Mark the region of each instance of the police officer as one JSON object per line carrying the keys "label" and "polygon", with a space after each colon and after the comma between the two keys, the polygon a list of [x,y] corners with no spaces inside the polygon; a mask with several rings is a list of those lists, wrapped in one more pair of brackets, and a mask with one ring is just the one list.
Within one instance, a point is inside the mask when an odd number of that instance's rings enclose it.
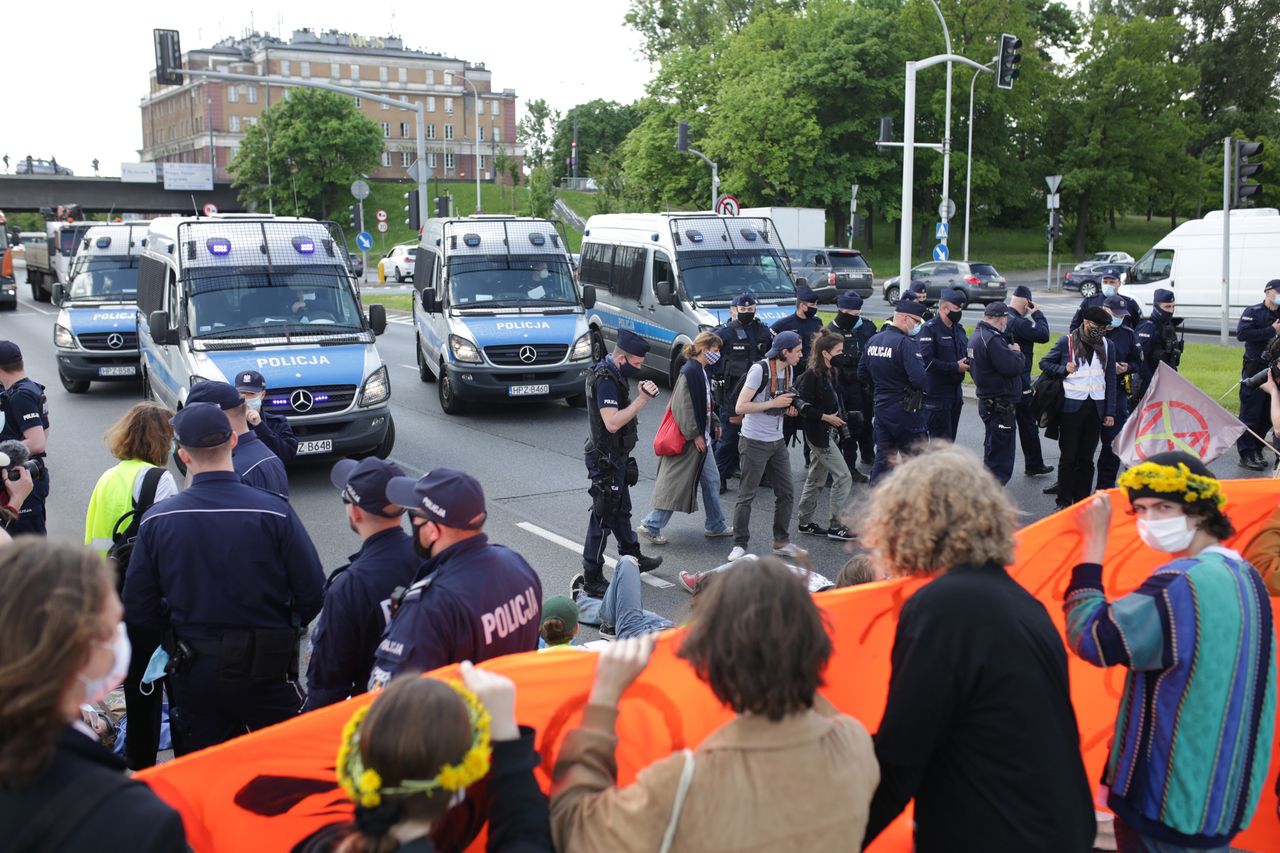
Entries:
{"label": "police officer", "polygon": [[1162,361],[1177,371],[1181,360],[1182,346],[1175,328],[1175,298],[1172,290],[1158,289],[1154,292],[1152,310],[1147,318],[1138,323],[1136,330],[1138,346],[1142,356],[1138,363],[1138,370],[1141,381],[1139,389],[1135,396],[1139,399],[1145,392],[1155,374],[1158,364]]}
{"label": "police officer", "polygon": [[925,400],[929,438],[954,442],[963,406],[962,381],[969,368],[967,335],[960,324],[965,297],[962,291],[949,288],[942,291],[938,308],[938,315],[924,323],[917,340],[926,371]]}
{"label": "police officer", "polygon": [[262,409],[266,388],[265,378],[258,371],[248,370],[236,374],[235,388],[246,403],[246,422],[261,441],[286,464],[294,460],[297,452],[298,441],[286,417]]}
{"label": "police officer", "polygon": [[1012,476],[1015,454],[1016,406],[1022,395],[1024,360],[1018,344],[1008,342],[1006,335],[1010,311],[1003,302],[994,302],[985,307],[982,320],[976,327],[971,347],[973,377],[979,404],[979,414],[985,427],[984,450],[984,463],[1003,486]]}
{"label": "police officer", "polygon": [[[1245,345],[1241,378],[1246,379],[1269,367],[1264,356],[1267,346],[1280,332],[1280,279],[1273,279],[1264,285],[1264,300],[1244,310],[1238,322],[1236,336]],[[1240,418],[1248,429],[1236,442],[1241,466],[1253,470],[1266,470],[1267,464],[1262,455],[1262,444],[1254,434],[1265,435],[1271,424],[1269,413],[1270,397],[1260,388],[1248,388],[1242,383],[1239,388]]]}
{"label": "police officer", "polygon": [[396,476],[387,483],[385,500],[407,508],[413,528],[412,543],[416,554],[424,559],[409,590],[392,596],[392,619],[377,650],[368,689],[378,689],[398,673],[429,671],[448,664],[469,660],[476,663],[503,655],[537,649],[541,617],[542,588],[538,576],[521,555],[506,547],[490,543],[483,529],[487,516],[484,494],[479,481],[459,469],[437,468],[417,480]]}
{"label": "police officer", "polygon": [[734,400],[727,400],[740,379],[745,376],[750,367],[765,357],[772,344],[773,334],[769,327],[756,320],[757,300],[750,294],[744,293],[732,299],[729,322],[716,328],[714,332],[723,342],[720,360],[712,376],[719,380],[718,402],[721,425],[721,437],[716,448],[716,460],[721,479],[721,493],[726,493],[728,480],[737,473],[739,468],[738,441],[741,417],[734,414]]}
{"label": "police officer", "polygon": [[[24,362],[20,348],[12,341],[0,341],[0,403],[4,418],[3,427],[0,431],[0,441],[11,440],[23,442],[32,458],[42,459],[46,457],[47,433],[49,426],[48,409],[45,387],[26,377]],[[20,508],[18,518],[7,529],[11,535],[27,534],[46,535],[46,503],[50,487],[49,475],[46,468],[39,477],[34,478],[33,489]]]}
{"label": "police officer", "polygon": [[803,346],[800,373],[808,363],[813,338],[824,326],[817,314],[818,298],[813,290],[806,285],[798,285],[796,289],[797,301],[795,312],[774,322],[770,328],[774,336],[784,331],[795,331],[800,337]]}
{"label": "police officer", "polygon": [[248,425],[246,401],[233,386],[224,382],[205,380],[195,384],[187,396],[188,404],[195,402],[210,402],[222,409],[237,437],[233,458],[235,469],[245,483],[288,499],[289,495],[288,477],[281,459],[265,445]]}
{"label": "police officer", "polygon": [[303,710],[313,710],[364,692],[370,679],[374,656],[388,622],[389,601],[395,589],[412,585],[419,566],[412,541],[401,525],[403,508],[386,500],[386,486],[392,478],[405,476],[396,463],[372,457],[363,460],[341,459],[332,467],[330,480],[340,493],[349,527],[361,537],[362,545],[346,565],[335,570],[325,583],[323,608],[312,633],[312,651],[307,671],[307,699]]}
{"label": "police officer", "polygon": [[1136,332],[1124,322],[1127,316],[1127,306],[1125,300],[1117,296],[1111,296],[1104,301],[1104,306],[1111,316],[1110,328],[1107,333],[1107,337],[1115,354],[1115,368],[1117,389],[1114,420],[1111,426],[1104,426],[1101,431],[1101,448],[1097,464],[1097,490],[1114,488],[1119,470],[1120,459],[1111,447],[1112,441],[1120,432],[1129,413],[1129,399],[1137,389],[1138,383],[1137,373],[1142,357]]}
{"label": "police officer", "polygon": [[144,515],[126,575],[123,596],[127,621],[162,631],[169,662],[168,674],[175,753],[182,755],[297,715],[303,701],[298,677],[298,643],[304,627],[320,611],[324,576],[319,557],[299,518],[284,498],[244,484],[232,465],[232,452],[237,439],[222,411],[212,403],[188,403],[172,420],[180,458],[192,476],[186,491],[158,503]]}
{"label": "police officer", "polygon": [[861,412],[862,416],[858,430],[852,431],[852,439],[841,443],[842,453],[855,483],[865,483],[869,478],[856,468],[860,448],[864,463],[869,466],[873,458],[874,448],[872,437],[873,399],[871,387],[863,385],[858,378],[857,369],[868,343],[875,332],[874,326],[860,316],[864,300],[853,291],[843,291],[837,298],[837,314],[826,328],[842,336],[844,343],[843,353],[835,359],[838,387],[846,412]]}
{"label": "police officer", "polygon": [[[923,312],[921,316],[926,322],[934,318],[935,312],[928,308],[927,301],[927,284],[922,281],[913,281],[902,298],[918,302],[923,306]],[[879,329],[884,332],[894,324],[891,317]]]}
{"label": "police officer", "polygon": [[638,479],[638,467],[630,455],[637,442],[637,417],[641,409],[658,394],[657,386],[649,379],[639,382],[637,399],[631,401],[629,378],[640,374],[649,346],[643,338],[623,328],[619,333],[614,352],[594,365],[587,381],[589,432],[584,449],[593,502],[583,554],[583,588],[588,596],[602,598],[608,586],[603,574],[603,552],[610,532],[615,537],[619,554],[636,558],[642,572],[652,571],[661,564],[663,558],[641,556],[637,535],[631,524],[631,501],[629,489]]}
{"label": "police officer", "polygon": [[1015,289],[1009,303],[1009,321],[1006,331],[1013,342],[1018,345],[1024,361],[1023,386],[1016,410],[1017,429],[1024,459],[1024,471],[1027,476],[1037,476],[1052,473],[1055,468],[1044,464],[1040,440],[1040,431],[1033,410],[1031,370],[1034,363],[1034,344],[1048,342],[1050,335],[1048,323],[1043,313],[1032,300],[1032,291],[1024,285],[1019,285]]}
{"label": "police officer", "polygon": [[1113,296],[1118,296],[1125,301],[1127,313],[1124,324],[1135,330],[1141,317],[1140,307],[1136,301],[1131,298],[1120,293],[1121,285],[1119,275],[1113,267],[1105,267],[1102,272],[1100,278],[1100,291],[1082,300],[1069,325],[1069,331],[1073,331],[1082,324],[1084,310],[1090,307],[1104,307],[1105,300]]}
{"label": "police officer", "polygon": [[893,463],[893,455],[902,453],[927,438],[927,424],[923,406],[926,377],[922,358],[914,340],[923,323],[924,304],[913,299],[904,299],[896,303],[894,313],[886,328],[872,337],[858,368],[858,374],[863,384],[874,384],[874,423],[875,461],[869,478],[873,484]]}

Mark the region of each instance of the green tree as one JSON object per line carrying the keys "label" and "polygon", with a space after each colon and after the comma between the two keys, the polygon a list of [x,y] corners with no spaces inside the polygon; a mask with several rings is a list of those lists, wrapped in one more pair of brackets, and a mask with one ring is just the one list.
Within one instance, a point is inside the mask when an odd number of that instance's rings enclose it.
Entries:
{"label": "green tree", "polygon": [[[248,127],[244,139],[230,167],[241,201],[264,207],[271,203],[282,211],[293,212],[296,206],[299,214],[328,217],[330,211],[344,207],[344,194],[349,184],[376,166],[384,145],[380,127],[357,110],[349,97],[325,91],[301,88],[289,90],[289,96],[264,111],[259,122]],[[272,180],[268,184],[268,163]]]}
{"label": "green tree", "polygon": [[546,166],[538,166],[533,169],[528,177],[530,216],[539,218],[548,219],[552,216],[556,197],[555,178],[550,168]]}
{"label": "green tree", "polygon": [[610,155],[617,150],[629,132],[637,126],[643,114],[636,104],[623,105],[616,102],[597,99],[570,108],[556,125],[551,147],[550,163],[556,175],[568,175],[572,171],[567,162],[571,156],[575,117],[578,125],[578,176],[595,177],[594,162],[599,155]]}
{"label": "green tree", "polygon": [[560,118],[559,113],[548,106],[544,99],[529,100],[525,106],[525,115],[520,120],[517,127],[517,138],[526,148],[526,162],[532,169],[546,164],[551,153],[551,141]]}

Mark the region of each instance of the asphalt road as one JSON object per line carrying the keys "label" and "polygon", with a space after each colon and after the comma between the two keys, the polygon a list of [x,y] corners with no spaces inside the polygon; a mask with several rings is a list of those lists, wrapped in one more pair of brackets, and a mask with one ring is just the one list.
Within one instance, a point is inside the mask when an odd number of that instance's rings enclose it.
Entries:
{"label": "asphalt road", "polygon": [[[377,344],[392,376],[392,409],[398,436],[393,458],[413,476],[443,465],[469,470],[484,483],[490,516],[486,529],[492,539],[522,553],[541,575],[545,595],[567,592],[571,577],[578,572],[589,507],[581,448],[587,429],[585,413],[559,401],[499,403],[453,417],[441,413],[434,385],[420,382],[415,365],[413,330],[406,317],[397,316]],[[52,336],[56,308],[31,302],[28,289],[21,287],[18,311],[0,314],[0,334],[20,344],[31,378],[46,385],[50,410],[49,461],[52,483],[49,511],[50,536],[81,542],[88,498],[100,473],[114,464],[101,440],[106,428],[142,396],[137,383],[95,383],[87,394],[69,395],[57,381]],[[732,541],[704,538],[700,516],[676,515],[666,532],[672,542],[663,548],[645,544],[644,551],[666,558],[646,588],[646,606],[676,621],[685,617],[688,596],[673,584],[680,569],[704,570],[724,562]],[[309,462],[290,467],[292,501],[315,542],[327,570],[342,564],[360,545],[348,529],[339,497],[328,481],[329,463]],[[636,524],[647,511],[658,462],[648,451],[668,396],[665,387],[662,396],[642,411],[638,460],[642,479],[632,491]],[[1052,498],[1040,492],[1053,477],[1024,478],[1020,458],[1008,490],[1028,523],[1052,511]],[[810,550],[815,567],[831,578],[856,545],[796,534],[795,542]],[[756,499],[752,521],[753,546],[769,548],[773,493],[763,489]],[[961,419],[960,443],[980,454],[983,434],[973,401],[967,402]],[[1212,467],[1222,476],[1247,476],[1230,453]],[[791,450],[797,500],[804,475],[799,447]],[[1057,444],[1044,442],[1046,462],[1057,464]],[[857,501],[866,495],[866,486],[855,486],[855,519]],[[731,516],[735,491],[722,498]],[[376,295],[366,292],[366,302],[376,301]]]}

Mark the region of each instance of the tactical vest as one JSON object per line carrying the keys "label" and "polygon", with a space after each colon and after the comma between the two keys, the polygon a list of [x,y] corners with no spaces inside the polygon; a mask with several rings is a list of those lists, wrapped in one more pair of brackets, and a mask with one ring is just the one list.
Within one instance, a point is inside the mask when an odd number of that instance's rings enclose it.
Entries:
{"label": "tactical vest", "polygon": [[[758,332],[754,344],[744,324],[735,318],[727,325],[728,335],[724,341],[722,351],[723,361],[722,376],[726,384],[731,386],[739,378],[745,375],[751,366],[766,355],[771,345],[764,334]],[[756,320],[755,326],[760,326],[760,321]]]}
{"label": "tactical vest", "polygon": [[[40,425],[45,430],[49,430],[49,410],[45,387],[24,376],[24,378],[16,382],[6,391],[0,393],[0,411],[3,415],[3,421],[0,421],[0,440],[9,439],[23,441],[25,429],[19,424],[11,424],[7,409],[7,400],[21,394],[27,395],[38,401],[38,407],[41,414]],[[43,457],[47,454],[31,454],[35,457]]]}
{"label": "tactical vest", "polygon": [[862,353],[860,341],[855,329],[847,332],[841,328],[833,321],[827,325],[826,329],[841,336],[844,344],[843,352],[833,359],[833,365],[836,369],[837,381],[842,385],[848,386],[858,383],[857,371]]}
{"label": "tactical vest", "polygon": [[597,388],[600,381],[607,376],[612,378],[618,383],[619,391],[618,409],[625,409],[630,403],[630,389],[629,382],[611,371],[602,360],[594,366],[587,380],[588,413],[590,430],[586,448],[587,452],[594,452],[606,455],[616,460],[624,460],[638,443],[638,418],[634,418],[615,433],[610,433],[605,426],[597,404]]}

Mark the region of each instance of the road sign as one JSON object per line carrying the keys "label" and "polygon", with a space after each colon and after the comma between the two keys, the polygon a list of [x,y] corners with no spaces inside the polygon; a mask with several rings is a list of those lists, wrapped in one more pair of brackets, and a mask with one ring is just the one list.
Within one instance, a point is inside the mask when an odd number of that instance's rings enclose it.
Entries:
{"label": "road sign", "polygon": [[367,251],[371,249],[373,244],[373,238],[368,232],[362,231],[356,237],[357,247],[363,251]]}
{"label": "road sign", "polygon": [[1060,209],[1060,194],[1056,192],[1053,192],[1047,196],[1047,209],[1052,210]]}
{"label": "road sign", "polygon": [[379,232],[383,233],[387,232],[388,228],[388,223],[384,221],[379,221],[377,224],[377,228]]}
{"label": "road sign", "polygon": [[370,188],[368,183],[363,180],[357,180],[352,183],[350,190],[353,197],[361,201],[368,197],[370,193]]}
{"label": "road sign", "polygon": [[949,220],[954,217],[957,209],[954,200],[949,198],[941,202],[939,208],[939,217],[945,220]]}
{"label": "road sign", "polygon": [[1045,179],[1047,185],[1050,193],[1056,193],[1060,184],[1062,179],[1062,175],[1053,175],[1051,176],[1046,176]]}
{"label": "road sign", "polygon": [[209,216],[213,216],[218,212],[218,208],[213,203],[208,203],[204,205],[203,210],[204,215]]}
{"label": "road sign", "polygon": [[945,243],[949,236],[949,223],[944,222],[942,223],[937,223],[935,231],[935,236],[938,241]]}
{"label": "road sign", "polygon": [[944,261],[949,259],[949,251],[946,242],[935,245],[933,252],[933,259],[936,261]]}
{"label": "road sign", "polygon": [[388,216],[385,210],[380,209],[376,211],[376,217],[377,221],[382,222],[387,221]]}
{"label": "road sign", "polygon": [[737,198],[731,195],[722,195],[717,199],[716,206],[716,212],[721,215],[732,216],[738,216],[740,209],[740,204]]}

